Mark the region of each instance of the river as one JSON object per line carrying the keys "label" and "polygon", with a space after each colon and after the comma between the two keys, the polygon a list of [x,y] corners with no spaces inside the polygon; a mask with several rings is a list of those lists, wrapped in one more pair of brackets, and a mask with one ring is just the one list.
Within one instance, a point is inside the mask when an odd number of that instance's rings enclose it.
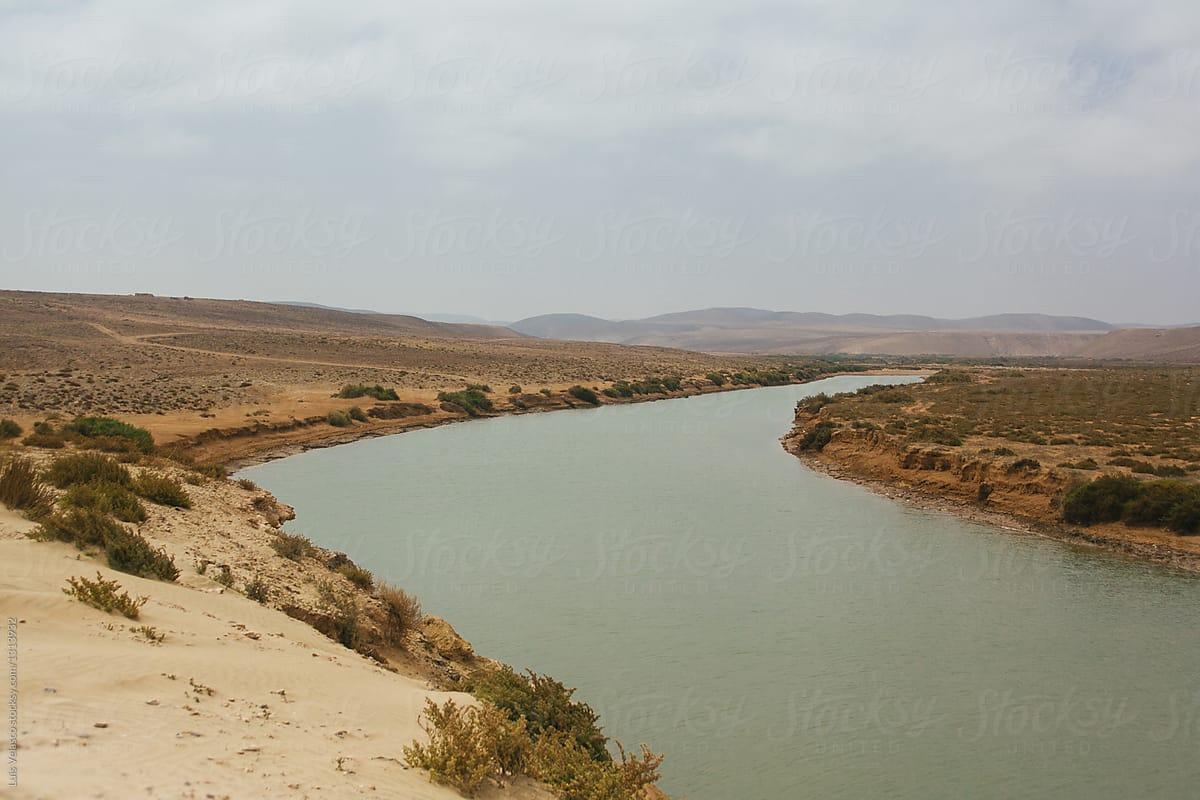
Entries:
{"label": "river", "polygon": [[706,395],[689,399],[479,420],[313,451],[242,471],[298,511],[290,526],[420,596],[427,611],[445,617],[483,654],[558,677],[601,712],[606,732],[629,746],[644,741],[667,755],[661,786],[672,795],[700,800],[815,798],[1106,798],[1194,796],[1200,783],[1200,581],[1185,574],[909,507],[807,469],[779,446],[799,397],[910,378],[843,376],[810,384]]}

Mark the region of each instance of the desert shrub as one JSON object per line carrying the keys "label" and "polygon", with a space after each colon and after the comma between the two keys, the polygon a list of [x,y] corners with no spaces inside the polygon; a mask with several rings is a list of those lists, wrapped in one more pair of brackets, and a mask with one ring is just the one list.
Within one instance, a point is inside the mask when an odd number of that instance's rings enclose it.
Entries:
{"label": "desert shrub", "polygon": [[606,747],[607,739],[598,725],[598,715],[588,704],[573,700],[574,691],[555,679],[529,671],[523,675],[504,665],[475,677],[468,689],[471,693],[505,711],[512,720],[525,719],[532,736],[539,737],[548,732],[559,731],[566,735],[594,760],[607,761],[612,759]]}
{"label": "desert shrub", "polygon": [[224,480],[228,475],[226,468],[220,464],[209,464],[205,465],[197,465],[192,469],[195,473],[204,477],[215,480]]}
{"label": "desert shrub", "polygon": [[346,412],[350,419],[360,422],[367,422],[368,418],[366,414],[359,406],[353,406]]}
{"label": "desert shrub", "polygon": [[85,439],[94,440],[103,449],[110,449],[119,451],[132,450],[143,453],[151,453],[154,448],[153,438],[148,430],[108,417],[81,417],[76,418],[66,426],[66,430]]}
{"label": "desert shrub", "polygon": [[923,442],[949,446],[961,446],[964,440],[954,431],[938,424],[917,424],[909,429],[908,439],[913,442]]}
{"label": "desert shrub", "polygon": [[477,416],[482,413],[493,411],[493,403],[482,389],[469,386],[466,389],[454,392],[442,392],[438,394],[438,400],[452,404],[461,408],[471,416]]}
{"label": "desert shrub", "polygon": [[1010,448],[1002,446],[994,448],[991,452],[995,455],[1000,456],[1015,456],[1016,452]]}
{"label": "desert shrub", "polygon": [[1073,487],[1065,495],[1062,508],[1062,514],[1065,521],[1085,525],[1101,522],[1117,521],[1121,518],[1126,503],[1136,498],[1141,488],[1137,479],[1124,475],[1104,475],[1090,482]]}
{"label": "desert shrub", "polygon": [[340,410],[331,410],[326,416],[327,423],[336,427],[348,427],[353,424],[350,416],[347,412]]}
{"label": "desert shrub", "polygon": [[490,393],[494,390],[488,385],[479,383],[467,384],[466,389],[469,391],[476,391],[484,393]]}
{"label": "desert shrub", "polygon": [[1187,470],[1180,466],[1168,464],[1163,465],[1158,465],[1155,469],[1155,474],[1161,477],[1168,478],[1186,477]]}
{"label": "desert shrub", "polygon": [[227,588],[232,588],[235,582],[235,579],[231,567],[227,564],[222,564],[219,571],[214,579],[218,583]]}
{"label": "desert shrub", "polygon": [[152,644],[160,644],[166,639],[166,634],[159,632],[154,626],[141,625],[143,626],[131,627],[130,629],[135,635]]}
{"label": "desert shrub", "polygon": [[105,535],[104,548],[108,563],[112,568],[142,577],[155,578],[166,581],[174,581],[179,576],[179,571],[170,555],[164,550],[155,548],[142,536],[121,526],[117,527]]}
{"label": "desert shrub", "polygon": [[517,395],[522,393],[522,388],[519,384],[515,384],[510,386],[508,392],[513,395]]}
{"label": "desert shrub", "polygon": [[547,388],[543,388],[538,391],[544,396],[549,397],[553,394],[551,389]]}
{"label": "desert shrub", "polygon": [[959,370],[943,369],[925,379],[925,383],[940,384],[965,383],[973,383],[974,379],[969,373]]}
{"label": "desert shrub", "polygon": [[598,405],[600,402],[599,398],[594,391],[586,387],[577,385],[569,388],[567,392],[570,396],[591,405]]}
{"label": "desert shrub", "polygon": [[523,768],[530,741],[523,721],[510,719],[499,710],[488,706],[459,706],[452,698],[440,705],[428,698],[419,722],[430,738],[428,743],[413,742],[403,748],[405,762],[411,767],[428,770],[433,782],[452,786],[465,796],[472,797],[486,779],[515,774]]}
{"label": "desert shrub", "polygon": [[65,447],[66,441],[65,437],[61,433],[52,431],[46,432],[40,432],[36,430],[24,438],[21,443],[27,446],[45,449],[61,449]]}
{"label": "desert shrub", "polygon": [[256,575],[253,580],[246,583],[244,588],[246,597],[262,604],[266,604],[269,600],[270,592],[268,584],[263,580],[261,576]]}
{"label": "desert shrub", "polygon": [[132,486],[132,478],[127,468],[110,457],[95,453],[79,453],[59,457],[49,467],[46,472],[46,479],[59,488],[67,488],[73,485],[96,482],[103,482],[128,487]]}
{"label": "desert shrub", "polygon": [[156,504],[185,509],[191,508],[191,501],[181,482],[173,477],[144,472],[133,481],[132,488],[134,492]]}
{"label": "desert shrub", "polygon": [[345,577],[353,584],[359,588],[368,591],[372,590],[374,583],[374,578],[372,573],[368,570],[352,562],[348,561],[338,568],[337,572]]}
{"label": "desert shrub", "polygon": [[22,458],[14,457],[5,462],[0,471],[0,502],[11,508],[25,511],[35,518],[50,512],[53,501],[53,493],[43,484],[32,461]]}
{"label": "desert shrub", "polygon": [[277,554],[290,560],[299,561],[306,556],[312,554],[314,547],[309,539],[301,535],[279,531],[271,545]]}
{"label": "desert shrub", "polygon": [[1200,531],[1200,496],[1195,495],[1185,499],[1170,510],[1164,520],[1167,527],[1179,533],[1186,535],[1193,535]]}
{"label": "desert shrub", "polygon": [[797,401],[796,410],[799,411],[803,410],[811,414],[816,414],[823,408],[834,400],[826,393],[822,392]]}
{"label": "desert shrub", "polygon": [[568,736],[560,732],[552,732],[535,739],[527,758],[527,770],[530,775],[552,786],[560,797],[572,800],[640,800],[645,797],[645,788],[659,778],[658,769],[664,759],[643,746],[641,757],[631,757],[622,750],[620,763],[600,762],[593,759]]}
{"label": "desert shrub", "polygon": [[258,485],[253,481],[247,478],[239,478],[236,482],[239,487],[248,491],[255,491],[259,490]]}
{"label": "desert shrub", "polygon": [[105,580],[98,571],[95,580],[79,577],[71,577],[67,579],[68,586],[63,589],[64,593],[88,605],[108,613],[118,612],[129,619],[138,619],[141,607],[148,601],[148,597],[130,597],[127,592],[121,592],[121,585],[115,580]]}
{"label": "desert shrub", "polygon": [[1195,497],[1200,497],[1200,488],[1179,481],[1164,480],[1139,483],[1136,495],[1125,503],[1121,518],[1130,525],[1151,525],[1164,524],[1176,507]]}
{"label": "desert shrub", "polygon": [[422,608],[418,599],[398,587],[380,582],[377,591],[377,596],[384,608],[384,618],[381,622],[380,628],[387,643],[392,646],[403,647],[407,633],[419,624],[423,616]]}
{"label": "desert shrub", "polygon": [[710,382],[717,386],[723,386],[727,381],[726,377],[722,373],[716,372],[710,372],[705,376]]}
{"label": "desert shrub", "polygon": [[352,399],[368,396],[381,401],[395,401],[399,399],[396,391],[392,388],[385,388],[380,385],[363,385],[349,384],[342,387],[336,396],[341,398]]}
{"label": "desert shrub", "polygon": [[138,523],[145,521],[147,517],[145,509],[135,495],[127,488],[119,484],[105,481],[94,481],[89,483],[72,485],[60,501],[67,507],[91,508],[103,513],[108,514],[123,522]]}
{"label": "desert shrub", "polygon": [[118,536],[125,532],[124,528],[105,514],[92,508],[72,508],[65,511],[55,513],[45,518],[39,527],[32,534],[34,538],[42,540],[54,540],[71,543],[81,550],[87,547],[103,547],[107,539]]}
{"label": "desert shrub", "polygon": [[821,421],[805,432],[798,444],[799,449],[803,451],[821,451],[831,441],[833,432],[837,427],[833,422]]}
{"label": "desert shrub", "polygon": [[362,642],[363,632],[361,628],[360,612],[357,602],[352,594],[339,592],[327,580],[317,586],[321,610],[329,615],[333,628],[333,637],[344,646],[351,649],[357,649]]}
{"label": "desert shrub", "polygon": [[1092,457],[1088,457],[1075,462],[1065,462],[1061,464],[1062,468],[1091,471],[1099,470],[1100,466]]}
{"label": "desert shrub", "polygon": [[0,419],[0,440],[15,438],[21,435],[23,431],[19,424],[9,418]]}
{"label": "desert shrub", "polygon": [[1035,471],[1040,470],[1041,466],[1040,462],[1036,459],[1032,458],[1021,458],[1009,465],[1006,471],[1010,473],[1021,471]]}

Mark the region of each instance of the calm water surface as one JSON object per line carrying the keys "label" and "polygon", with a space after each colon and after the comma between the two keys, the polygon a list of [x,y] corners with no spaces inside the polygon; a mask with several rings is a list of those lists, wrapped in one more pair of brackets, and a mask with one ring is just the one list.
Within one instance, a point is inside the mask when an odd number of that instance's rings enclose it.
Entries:
{"label": "calm water surface", "polygon": [[797,398],[903,378],[836,377],[814,384],[720,394],[674,401],[478,421],[318,450],[244,471],[298,510],[297,529],[418,594],[429,612],[446,617],[480,652],[561,678],[601,712],[608,733],[629,745],[645,741],[667,754],[663,785],[671,794],[701,800],[748,798],[1080,798],[1195,797],[1200,788],[1200,582],[1185,575],[920,511],[808,470],[779,447]]}

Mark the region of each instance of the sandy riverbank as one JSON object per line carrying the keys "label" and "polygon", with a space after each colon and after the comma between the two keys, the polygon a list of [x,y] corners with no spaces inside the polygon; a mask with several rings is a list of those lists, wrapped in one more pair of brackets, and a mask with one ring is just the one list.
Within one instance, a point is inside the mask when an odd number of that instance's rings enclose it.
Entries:
{"label": "sandy riverbank", "polygon": [[[525,395],[515,398],[498,393],[493,398],[496,406],[493,412],[474,417],[457,410],[444,408],[431,398],[424,398],[430,407],[429,413],[393,419],[372,419],[349,428],[332,427],[320,419],[304,424],[277,428],[267,425],[240,425],[180,433],[167,421],[151,418],[136,420],[154,433],[157,441],[180,446],[183,451],[202,463],[220,463],[232,470],[285,457],[309,450],[335,446],[361,440],[483,418],[566,410],[585,410],[597,407],[571,397],[564,386],[553,388],[551,395]],[[715,385],[698,379],[676,391],[641,395],[631,398],[601,398],[600,406],[619,405],[685,398],[715,393],[763,388],[756,385]],[[932,370],[914,369],[882,369],[863,372],[837,372],[792,384],[800,385],[843,375],[903,375],[921,377],[930,375]],[[525,406],[517,405],[512,401],[522,398]]]}
{"label": "sandy riverbank", "polygon": [[[182,573],[176,583],[142,579],[116,570],[66,544],[35,541],[25,536],[34,524],[0,506],[0,605],[16,639],[18,796],[34,798],[93,797],[324,797],[455,798],[455,790],[430,784],[425,774],[402,765],[402,746],[423,735],[417,720],[426,698],[470,697],[438,690],[456,676],[486,663],[442,621],[429,617],[400,650],[374,643],[368,629],[359,653],[318,632],[324,613],[315,587],[324,581],[355,599],[369,629],[371,602],[329,565],[338,555],[319,549],[297,562],[278,556],[270,546],[280,517],[287,514],[264,491],[214,479],[188,489],[194,507],[184,510],[146,504],[149,517],[138,530],[153,545],[168,550]],[[96,576],[118,580],[131,595],[149,597],[136,622],[73,601],[62,590],[69,576]],[[548,798],[554,795],[524,779],[487,790],[483,797]],[[261,604],[244,596],[246,584],[257,577],[267,582],[270,596]],[[156,464],[154,470],[171,472],[170,465]]]}

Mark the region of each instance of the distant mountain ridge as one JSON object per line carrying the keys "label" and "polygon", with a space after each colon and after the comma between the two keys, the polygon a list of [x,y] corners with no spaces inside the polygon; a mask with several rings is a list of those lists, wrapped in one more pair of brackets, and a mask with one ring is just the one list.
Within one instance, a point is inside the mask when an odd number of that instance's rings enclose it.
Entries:
{"label": "distant mountain ridge", "polygon": [[1093,318],[1029,313],[1009,313],[946,320],[922,315],[831,314],[820,312],[785,312],[750,308],[712,308],[658,315],[636,320],[609,320],[581,314],[546,314],[511,323],[510,329],[533,337],[663,346],[717,353],[935,355],[965,357],[1071,356],[1148,359],[1179,360],[1199,360],[1200,327],[1171,329],[1181,331],[1168,337],[1154,335],[1160,329],[1146,328],[1136,337],[1134,331]]}
{"label": "distant mountain ridge", "polygon": [[1011,313],[959,319],[943,319],[920,315],[831,314],[820,312],[771,311],[753,308],[710,308],[698,310],[663,314],[637,320],[610,320],[579,314],[549,314],[532,317],[510,324],[510,328],[526,335],[549,338],[627,342],[641,337],[705,329],[740,330],[791,329],[818,332],[919,331],[1036,332],[1075,332],[1098,333],[1114,330],[1116,326],[1091,318],[1024,313]]}

